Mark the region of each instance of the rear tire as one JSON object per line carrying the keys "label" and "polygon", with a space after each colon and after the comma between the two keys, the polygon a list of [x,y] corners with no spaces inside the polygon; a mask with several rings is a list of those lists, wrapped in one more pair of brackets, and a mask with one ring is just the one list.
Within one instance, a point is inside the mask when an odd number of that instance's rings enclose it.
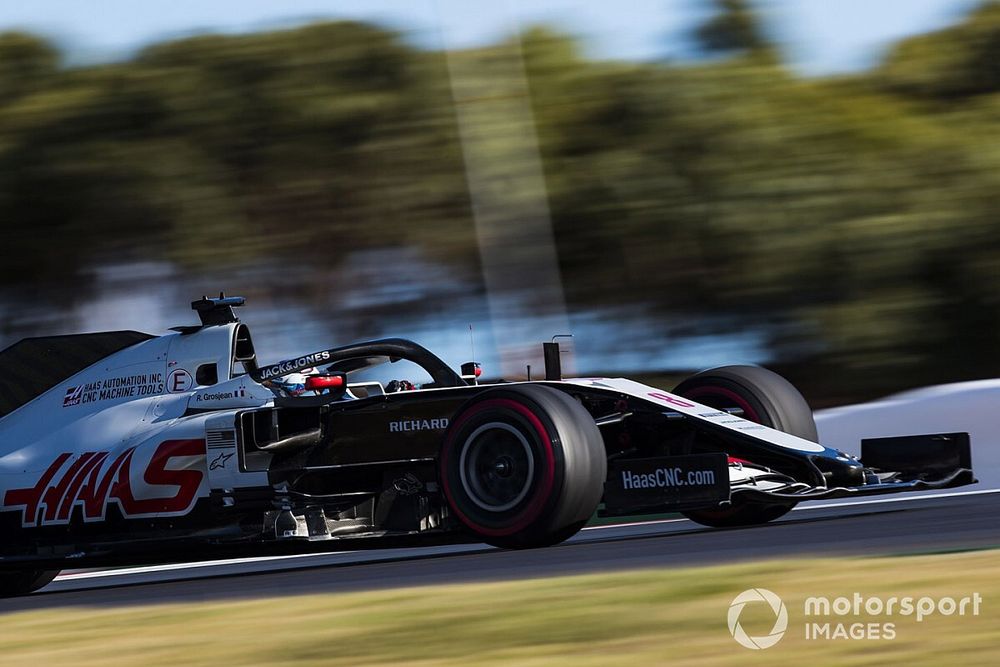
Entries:
{"label": "rear tire", "polygon": [[0,571],[0,597],[15,597],[29,594],[38,590],[49,584],[59,574],[60,570],[30,570],[28,571]]}
{"label": "rear tire", "polygon": [[[683,381],[674,389],[673,393],[715,408],[741,408],[744,418],[815,442],[818,435],[812,412],[805,400],[792,384],[774,372],[755,366],[726,366],[701,372]],[[739,496],[726,508],[683,512],[684,516],[698,523],[712,527],[734,527],[760,524],[775,520],[790,511],[796,503],[764,503],[740,500]]]}
{"label": "rear tire", "polygon": [[452,513],[477,537],[490,544],[506,548],[532,548],[552,545],[568,539],[586,523],[600,503],[607,472],[606,453],[602,438],[592,416],[577,401],[564,392],[542,385],[520,385],[486,391],[468,402],[458,412],[446,434],[439,462],[443,490]]}

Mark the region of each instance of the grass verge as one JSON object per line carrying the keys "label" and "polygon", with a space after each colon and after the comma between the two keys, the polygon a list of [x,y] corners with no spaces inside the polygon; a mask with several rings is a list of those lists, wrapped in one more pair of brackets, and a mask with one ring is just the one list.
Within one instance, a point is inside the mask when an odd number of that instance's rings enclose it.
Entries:
{"label": "grass verge", "polygon": [[[653,665],[802,664],[883,665],[997,664],[1000,627],[995,609],[1000,596],[1000,551],[879,558],[790,560],[728,566],[660,570],[363,593],[108,609],[84,608],[7,614],[0,625],[0,664],[7,665],[299,665]],[[895,623],[895,640],[805,639],[803,607],[806,596],[851,597],[856,591],[865,596],[962,597],[978,592],[983,598],[979,616],[933,615],[919,622],[913,617],[862,614],[814,621]],[[729,635],[726,612],[735,595],[754,586],[777,592],[788,608],[788,632],[776,646],[759,652],[741,647]],[[767,634],[774,620],[763,605],[750,605],[740,620],[749,634]]]}

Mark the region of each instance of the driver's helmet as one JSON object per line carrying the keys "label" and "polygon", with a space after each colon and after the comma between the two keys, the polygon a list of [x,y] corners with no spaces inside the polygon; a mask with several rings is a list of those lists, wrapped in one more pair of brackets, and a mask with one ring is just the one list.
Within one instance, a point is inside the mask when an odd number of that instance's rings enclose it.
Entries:
{"label": "driver's helmet", "polygon": [[308,376],[316,373],[316,368],[306,368],[298,372],[289,374],[276,379],[272,380],[273,385],[280,389],[286,396],[300,396],[306,392],[305,383]]}

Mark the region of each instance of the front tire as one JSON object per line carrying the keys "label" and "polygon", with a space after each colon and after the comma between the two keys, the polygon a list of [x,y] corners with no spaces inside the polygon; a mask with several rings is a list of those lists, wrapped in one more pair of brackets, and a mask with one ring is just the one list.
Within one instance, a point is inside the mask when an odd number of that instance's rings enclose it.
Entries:
{"label": "front tire", "polygon": [[[700,372],[683,381],[674,389],[673,393],[717,409],[738,408],[743,412],[742,418],[816,442],[818,434],[812,412],[805,400],[792,384],[776,373],[757,366],[727,366]],[[753,525],[770,522],[788,513],[797,503],[765,503],[742,500],[738,497],[726,508],[683,512],[684,516],[698,523],[712,527],[731,527]]]}
{"label": "front tire", "polygon": [[32,570],[20,571],[0,571],[0,598],[22,596],[36,591],[51,583],[59,573],[59,570]]}
{"label": "front tire", "polygon": [[455,417],[445,437],[440,456],[440,477],[449,508],[469,530],[486,543],[506,548],[531,548],[556,544],[574,535],[593,514],[601,500],[606,473],[606,453],[602,438],[592,416],[571,396],[554,388],[538,385],[521,385],[489,390],[470,400]]}

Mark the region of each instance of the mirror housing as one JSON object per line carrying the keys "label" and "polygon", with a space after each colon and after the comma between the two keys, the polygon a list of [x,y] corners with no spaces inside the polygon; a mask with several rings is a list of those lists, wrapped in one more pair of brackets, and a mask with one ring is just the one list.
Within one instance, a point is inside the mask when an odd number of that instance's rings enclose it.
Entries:
{"label": "mirror housing", "polygon": [[305,380],[305,390],[318,392],[327,397],[338,398],[344,395],[347,389],[347,377],[345,373],[339,372],[333,372],[324,374],[312,375],[307,376]]}

